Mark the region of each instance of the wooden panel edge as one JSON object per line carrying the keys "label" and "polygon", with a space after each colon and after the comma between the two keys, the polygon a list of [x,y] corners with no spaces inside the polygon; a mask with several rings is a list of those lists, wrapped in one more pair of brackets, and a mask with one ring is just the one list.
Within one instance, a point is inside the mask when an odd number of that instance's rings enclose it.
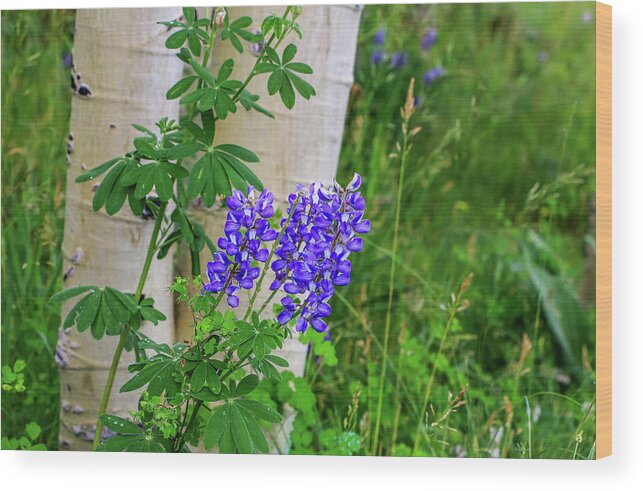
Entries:
{"label": "wooden panel edge", "polygon": [[596,25],[596,455],[601,458],[612,454],[612,10],[611,6],[596,2]]}

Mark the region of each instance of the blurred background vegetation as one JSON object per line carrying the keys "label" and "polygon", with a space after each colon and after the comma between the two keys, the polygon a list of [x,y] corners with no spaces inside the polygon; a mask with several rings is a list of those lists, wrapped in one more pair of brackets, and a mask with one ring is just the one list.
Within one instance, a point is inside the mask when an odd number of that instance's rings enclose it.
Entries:
{"label": "blurred background vegetation", "polygon": [[[561,3],[367,6],[364,10],[359,38],[359,47],[338,178],[342,183],[361,172],[373,230],[354,265],[353,282],[334,299],[331,327],[332,348],[315,339],[305,379],[265,388],[263,397],[278,402],[285,384],[296,390],[281,398],[297,409],[292,453],[319,453],[487,457],[594,458],[595,434],[594,192],[595,142],[594,3]],[[24,437],[57,449],[59,393],[54,353],[59,317],[47,300],[61,285],[61,255],[64,206],[65,151],[70,109],[69,74],[62,61],[72,46],[74,11],[6,12],[2,12],[2,361],[3,367],[2,437]],[[411,78],[415,78],[416,110],[410,126],[422,128],[414,138],[403,181],[399,228],[394,226],[401,161],[393,155],[401,134],[400,110]],[[14,362],[22,358],[25,391],[17,391]],[[397,262],[389,308],[390,264]],[[33,421],[43,429],[34,438],[26,428]],[[460,287],[471,272],[474,277],[465,293]],[[385,341],[385,318],[391,316],[389,337]],[[381,415],[378,435],[373,435],[378,409]],[[380,381],[382,362],[387,366],[385,384]],[[392,253],[393,236],[399,239],[397,254]]]}

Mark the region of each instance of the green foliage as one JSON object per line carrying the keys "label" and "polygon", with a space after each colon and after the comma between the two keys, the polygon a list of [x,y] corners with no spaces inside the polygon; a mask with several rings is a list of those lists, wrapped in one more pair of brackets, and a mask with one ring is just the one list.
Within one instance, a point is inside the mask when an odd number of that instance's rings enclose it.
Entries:
{"label": "green foliage", "polygon": [[20,393],[26,391],[24,374],[23,372],[26,366],[25,362],[18,358],[12,367],[8,365],[3,365],[1,375],[2,379],[2,389],[3,391]]}
{"label": "green foliage", "polygon": [[[352,273],[353,284],[332,304],[337,365],[329,370],[324,352],[316,364],[311,356],[305,380],[286,374],[262,383],[244,398],[259,401],[281,414],[285,403],[297,408],[291,453],[365,454],[370,452],[369,429],[377,401],[387,289],[387,267],[392,258],[397,265],[388,376],[385,385],[380,454],[484,457],[591,458],[595,432],[594,393],[594,308],[580,292],[594,234],[587,224],[595,185],[591,172],[595,164],[594,25],[580,22],[582,11],[595,9],[591,3],[570,4],[524,4],[367,6],[362,17],[354,89],[351,96],[338,179],[347,179],[356,170],[365,176],[363,192],[373,212],[373,231]],[[49,448],[57,448],[59,392],[53,353],[59,321],[56,306],[46,301],[61,288],[65,141],[67,137],[70,101],[67,72],[59,67],[63,51],[70,50],[73,11],[8,12],[2,14],[2,360],[11,367],[17,358],[25,360],[26,391],[2,393],[2,445],[28,437],[25,428],[33,420],[43,429],[38,438]],[[421,98],[413,123],[423,128],[412,148],[404,188],[399,254],[390,258],[394,194],[400,167],[388,158],[398,138],[399,112],[410,77],[416,77],[416,94]],[[189,103],[187,119],[178,122],[184,143],[198,142],[211,147],[216,109],[204,112]],[[171,219],[157,253],[168,255],[172,243],[192,237],[192,246],[208,245],[189,212]],[[448,318],[442,306],[470,270],[476,275],[467,296],[470,308],[457,314],[440,357],[435,355]],[[155,428],[148,437],[164,446],[163,429],[179,428],[167,400],[148,398],[153,408],[133,418]],[[387,63],[371,66],[372,37],[379,28],[387,28],[386,52],[408,51],[410,63],[396,71]],[[294,19],[275,14],[262,21],[262,38],[276,43],[286,31],[299,33]],[[195,72],[168,90],[168,98],[179,99],[206,82]],[[215,331],[229,337],[237,328],[231,319],[200,323],[202,341]],[[193,51],[187,33],[176,54],[189,66],[206,52],[204,43]],[[184,431],[184,442],[193,443],[212,415],[200,405],[192,430]],[[236,100],[246,110],[264,111],[257,96],[243,87]],[[421,82],[423,72],[438,64],[446,69],[446,76],[426,88]],[[426,26],[438,28],[438,41],[429,53],[418,46]],[[207,18],[193,22],[188,14],[182,23],[164,23],[175,30],[206,29]],[[419,409],[434,364],[438,370],[426,414]],[[132,210],[155,209],[154,200],[136,200],[130,185],[127,197]],[[178,370],[174,373],[182,380],[175,404],[189,387],[193,371]],[[346,426],[350,395],[355,393],[361,383],[353,424]],[[418,421],[422,422],[422,440],[417,452],[412,448]],[[108,168],[88,170],[103,176],[128,155],[117,158]],[[187,292],[187,280],[174,284],[178,297]],[[453,401],[465,386],[463,406]],[[187,156],[180,165],[189,170],[193,156]],[[123,191],[113,197],[110,210],[117,205]],[[538,61],[539,52],[548,52],[548,61]],[[257,63],[272,63],[264,55]],[[195,400],[186,413],[192,417]]]}
{"label": "green foliage", "polygon": [[[177,278],[171,287],[181,302],[188,302],[194,317],[194,340],[191,344],[177,343],[173,346],[159,344],[147,339],[138,342],[138,349],[150,354],[128,368],[134,375],[120,388],[121,392],[143,389],[138,411],[131,415],[139,425],[113,415],[103,415],[102,423],[118,434],[100,444],[98,450],[117,451],[141,451],[143,444],[158,451],[184,451],[186,442],[196,445],[202,439],[206,448],[217,447],[222,453],[266,453],[270,449],[261,425],[281,423],[282,415],[270,406],[250,397],[259,384],[259,375],[264,375],[267,380],[280,380],[276,367],[285,367],[289,364],[282,358],[271,354],[272,350],[282,346],[283,340],[291,332],[273,320],[260,320],[255,311],[248,322],[236,318],[232,310],[223,314],[215,310],[220,300],[210,295],[197,294],[190,297],[187,278]],[[202,409],[205,404],[219,403],[211,413]],[[245,374],[244,369],[254,373]]]}

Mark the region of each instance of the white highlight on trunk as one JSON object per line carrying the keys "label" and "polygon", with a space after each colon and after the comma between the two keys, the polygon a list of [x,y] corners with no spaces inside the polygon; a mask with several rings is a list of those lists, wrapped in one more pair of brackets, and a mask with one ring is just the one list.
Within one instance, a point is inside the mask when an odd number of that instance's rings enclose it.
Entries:
{"label": "white highlight on trunk", "polygon": [[[165,93],[182,75],[183,65],[164,44],[169,32],[158,21],[176,19],[181,15],[181,8],[161,8],[157,9],[105,9],[77,10],[74,55],[75,68],[92,92],[91,98],[75,95],[72,102],[71,131],[74,136],[74,146],[67,175],[67,183],[63,251],[65,272],[75,260],[73,275],[65,281],[65,288],[77,285],[110,286],[133,294],[140,274],[154,222],[132,215],[127,205],[114,217],[92,211],[93,187],[103,176],[85,184],[75,184],[74,179],[83,172],[132,149],[132,139],[139,134],[130,124],[137,123],[153,129],[154,123],[164,115],[178,120],[179,107],[176,101],[166,102]],[[68,334],[61,333],[58,350],[67,366],[60,371],[61,399],[60,442],[63,449],[90,450],[99,403],[117,340],[113,335],[96,342],[88,332],[80,334],[73,328]],[[167,289],[173,278],[173,260],[169,257],[162,261],[154,260],[143,293],[155,299],[155,307],[167,315],[168,320],[155,327],[148,324],[142,329],[159,342],[174,342],[173,300]],[[115,382],[108,411],[124,417],[137,407],[138,392],[120,394],[119,389],[130,376],[126,369],[133,359],[131,353],[124,353]],[[63,306],[62,316],[65,317],[78,297]],[[74,256],[79,246],[84,251],[78,262]]]}

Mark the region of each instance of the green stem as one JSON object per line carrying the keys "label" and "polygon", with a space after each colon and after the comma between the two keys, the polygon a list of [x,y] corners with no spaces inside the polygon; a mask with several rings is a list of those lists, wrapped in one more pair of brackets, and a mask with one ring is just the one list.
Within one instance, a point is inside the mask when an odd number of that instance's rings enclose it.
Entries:
{"label": "green stem", "polygon": [[[101,399],[98,411],[98,418],[92,447],[94,451],[100,442],[103,425],[100,416],[106,412],[121,356],[129,335],[131,328],[129,323],[124,326],[112,359],[106,382]],[[163,221],[167,202],[162,202],[158,210],[154,227],[147,251],[143,267],[134,296],[134,300],[137,306],[140,300],[145,283],[156,248],[158,235]]]}
{"label": "green stem", "polygon": [[389,277],[389,287],[387,308],[385,322],[385,327],[383,353],[383,361],[380,375],[377,407],[375,425],[371,449],[371,455],[377,455],[378,443],[384,394],[384,387],[388,362],[388,351],[392,313],[393,298],[395,279],[397,261],[395,259],[397,255],[399,226],[400,222],[401,200],[403,190],[405,169],[408,156],[408,133],[407,129],[408,121],[405,121],[404,126],[401,159],[401,165],[397,191],[396,206],[393,241],[391,252],[392,257]]}
{"label": "green stem", "polygon": [[[286,220],[272,246],[269,256],[264,265],[261,275],[258,280],[248,307],[244,315],[243,320],[246,321],[251,312],[258,294],[261,289],[262,284],[277,247],[286,229],[289,224],[300,199],[298,195],[291,207],[291,210]],[[268,301],[273,298],[275,290],[274,290],[267,300]],[[262,306],[262,311],[266,307]]]}
{"label": "green stem", "polygon": [[440,341],[439,348],[434,361],[429,381],[426,387],[421,408],[420,406],[421,411],[419,415],[418,424],[414,441],[414,446],[412,455],[416,454],[419,448],[420,438],[423,432],[423,419],[426,412],[436,374],[438,362],[444,348],[448,334],[451,328],[460,304],[464,291],[461,289],[452,305],[451,311],[445,328]]}

